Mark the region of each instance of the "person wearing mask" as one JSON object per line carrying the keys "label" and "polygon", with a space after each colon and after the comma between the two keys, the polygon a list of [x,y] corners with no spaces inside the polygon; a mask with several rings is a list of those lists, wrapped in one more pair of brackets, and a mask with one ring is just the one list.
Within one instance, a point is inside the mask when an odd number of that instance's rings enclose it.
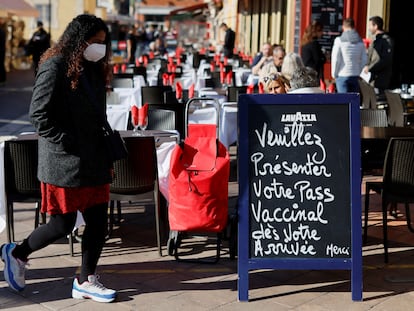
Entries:
{"label": "person wearing mask", "polygon": [[289,80],[280,73],[279,72],[275,72],[263,78],[266,93],[273,94],[285,94],[289,91],[290,87],[290,85]]}
{"label": "person wearing mask", "polygon": [[276,72],[281,72],[282,65],[286,54],[285,49],[281,46],[277,46],[273,51],[273,58],[272,56],[273,61],[269,63],[264,66],[257,72],[253,71],[252,69],[253,74],[257,74],[261,77],[259,78],[261,79],[266,76],[267,76],[271,73]]}
{"label": "person wearing mask", "polygon": [[369,19],[368,29],[374,39],[369,46],[368,51],[368,60],[366,65],[363,70],[366,74],[370,73],[370,84],[378,89],[379,96],[383,96],[384,90],[389,88],[391,79],[392,71],[393,45],[393,40],[383,29],[384,24],[382,18],[378,16],[374,16]]}
{"label": "person wearing mask", "polygon": [[261,51],[255,56],[252,62],[251,67],[253,68],[257,65],[258,65],[258,69],[256,71],[258,72],[263,66],[272,61],[272,53],[273,49],[271,44],[267,42],[263,44],[262,47]]}
{"label": "person wearing mask", "polygon": [[43,27],[43,22],[38,20],[36,30],[33,34],[27,46],[28,54],[32,56],[34,72],[37,73],[39,63],[41,56],[50,46],[50,35]]}
{"label": "person wearing mask", "polygon": [[228,27],[226,23],[222,23],[220,26],[220,29],[225,32],[224,42],[223,45],[223,52],[224,56],[229,58],[232,57],[233,57],[233,52],[235,45],[235,33],[232,29]]}
{"label": "person wearing mask", "polygon": [[343,31],[340,37],[335,38],[331,56],[331,76],[335,79],[336,87],[338,93],[359,92],[359,76],[367,61],[367,56],[365,46],[360,36],[355,29],[355,24],[353,18],[347,18],[343,20],[342,29]]}
{"label": "person wearing mask", "polygon": [[325,93],[320,88],[320,84],[318,79],[317,72],[313,68],[309,67],[301,67],[294,71],[290,80],[290,89],[288,93],[296,94],[311,93]]}
{"label": "person wearing mask", "polygon": [[75,226],[78,211],[82,213],[86,225],[83,232],[81,245],[82,253],[80,275],[73,280],[72,297],[78,299],[88,298],[100,302],[112,302],[116,296],[116,291],[105,287],[98,281],[97,266],[107,235],[109,188],[112,181],[112,170],[113,164],[108,154],[101,121],[106,119],[106,86],[110,84],[111,68],[109,63],[111,47],[108,28],[103,20],[93,15],[83,14],[74,18],[68,25],[55,45],[42,55],[34,85],[29,115],[38,135],[38,177],[41,183],[42,202],[41,211],[50,215],[48,223],[33,230],[20,244],[8,243],[1,246],[1,256],[4,263],[4,277],[11,289],[21,292],[25,287],[25,267],[31,254],[70,234]]}
{"label": "person wearing mask", "polygon": [[301,55],[303,63],[306,67],[310,67],[314,69],[318,74],[318,80],[324,80],[324,66],[326,59],[318,40],[322,37],[323,33],[323,25],[318,21],[314,21],[309,25],[307,26],[302,37],[301,44]]}

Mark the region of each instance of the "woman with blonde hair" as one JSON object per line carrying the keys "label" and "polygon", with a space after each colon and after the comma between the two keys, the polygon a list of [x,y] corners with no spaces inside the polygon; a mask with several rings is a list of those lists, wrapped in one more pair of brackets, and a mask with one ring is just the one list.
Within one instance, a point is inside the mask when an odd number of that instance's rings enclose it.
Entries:
{"label": "woman with blonde hair", "polygon": [[284,94],[288,92],[290,88],[290,83],[288,79],[282,74],[278,72],[273,72],[275,73],[272,73],[267,76],[263,77],[263,81],[265,86],[265,89],[266,93],[275,94]]}

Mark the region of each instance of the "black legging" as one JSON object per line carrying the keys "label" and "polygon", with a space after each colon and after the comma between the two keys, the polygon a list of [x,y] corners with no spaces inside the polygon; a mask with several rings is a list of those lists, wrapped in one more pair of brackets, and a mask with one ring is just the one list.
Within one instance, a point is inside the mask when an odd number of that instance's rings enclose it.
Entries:
{"label": "black legging", "polygon": [[[108,219],[107,212],[108,203],[103,203],[86,209],[83,215],[86,225],[82,237],[82,263],[79,283],[87,280],[88,275],[95,274],[97,265],[105,240],[107,233],[107,223]],[[51,215],[47,224],[38,227],[19,245],[15,249],[13,255],[22,260],[26,260],[31,253],[45,247],[59,239],[71,233],[74,227],[76,220],[77,213],[67,213],[69,214]]]}

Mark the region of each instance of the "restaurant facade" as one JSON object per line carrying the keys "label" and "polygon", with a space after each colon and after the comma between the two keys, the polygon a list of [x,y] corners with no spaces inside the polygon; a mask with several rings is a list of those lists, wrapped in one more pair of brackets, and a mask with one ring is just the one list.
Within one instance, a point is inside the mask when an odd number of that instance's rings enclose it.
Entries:
{"label": "restaurant facade", "polygon": [[391,34],[395,44],[392,86],[397,88],[403,83],[414,83],[414,59],[409,54],[410,49],[406,35],[411,26],[409,13],[414,10],[414,3],[410,1],[402,3],[396,0],[227,0],[223,0],[223,8],[214,18],[214,23],[216,27],[216,38],[220,39],[218,25],[222,22],[226,22],[236,33],[236,47],[245,53],[253,55],[259,51],[261,46],[265,42],[276,43],[284,46],[288,52],[292,51],[300,54],[300,40],[305,28],[313,20],[320,20],[324,25],[324,33],[321,43],[327,55],[328,62],[325,67],[326,77],[330,77],[330,52],[334,38],[341,34],[341,25],[344,18],[351,17],[355,20],[356,28],[362,38],[373,39],[368,31],[368,23],[369,17],[377,15],[384,19],[384,28]]}
{"label": "restaurant facade", "polygon": [[[384,18],[385,28],[395,40],[393,86],[397,87],[402,83],[414,83],[414,59],[409,54],[407,35],[411,27],[409,14],[414,10],[414,1],[404,1],[404,6],[399,0],[203,0],[179,1],[150,0],[146,1],[130,0],[129,4],[130,8],[129,13],[121,16],[117,10],[117,0],[86,0],[73,2],[60,0],[46,0],[8,0],[3,3],[25,3],[33,7],[29,11],[22,10],[12,12],[7,16],[16,21],[23,20],[22,37],[29,38],[35,29],[36,19],[43,19],[45,28],[51,32],[52,40],[57,39],[67,24],[75,15],[85,12],[95,14],[105,19],[118,17],[132,24],[135,19],[141,20],[145,12],[162,7],[165,14],[179,10],[184,11],[188,8],[194,15],[194,10],[202,7],[202,14],[206,16],[209,32],[205,43],[219,47],[224,35],[219,29],[220,23],[225,22],[236,32],[236,49],[246,54],[253,55],[257,53],[264,42],[277,43],[283,45],[288,52],[292,51],[300,53],[300,40],[306,26],[313,20],[320,20],[324,25],[324,34],[321,42],[328,59],[325,70],[328,78],[330,70],[329,58],[333,40],[341,31],[342,18],[350,17],[354,18],[357,30],[363,38],[372,39],[367,30],[369,16],[378,15]],[[37,10],[39,14],[34,14],[33,9]],[[168,21],[168,14],[163,18]],[[165,30],[169,29],[167,22]]]}

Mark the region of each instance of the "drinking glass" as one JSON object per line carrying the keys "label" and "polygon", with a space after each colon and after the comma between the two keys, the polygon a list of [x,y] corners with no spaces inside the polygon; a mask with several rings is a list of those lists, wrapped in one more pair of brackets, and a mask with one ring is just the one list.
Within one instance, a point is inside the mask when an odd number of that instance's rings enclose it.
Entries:
{"label": "drinking glass", "polygon": [[133,127],[133,131],[132,135],[134,136],[138,136],[140,135],[139,130],[140,126],[138,122],[138,121],[137,119],[135,123],[134,120],[134,119],[135,118],[131,117],[131,122]]}
{"label": "drinking glass", "polygon": [[143,131],[145,131],[148,125],[148,116],[146,116],[146,118],[139,123],[139,128]]}

